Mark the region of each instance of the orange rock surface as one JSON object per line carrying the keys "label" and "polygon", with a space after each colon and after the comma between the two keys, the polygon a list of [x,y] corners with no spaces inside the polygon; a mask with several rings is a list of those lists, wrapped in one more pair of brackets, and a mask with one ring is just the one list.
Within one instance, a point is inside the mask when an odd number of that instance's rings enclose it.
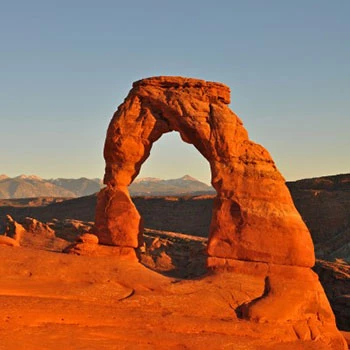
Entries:
{"label": "orange rock surface", "polygon": [[[166,277],[146,268],[136,261],[124,260],[113,254],[101,256],[80,256],[27,248],[0,246],[0,303],[0,349],[10,350],[113,349],[168,349],[189,349],[193,350],[212,349],[283,350],[346,350],[345,340],[335,327],[332,315],[324,301],[321,288],[316,287],[317,280],[309,268],[278,267],[261,263],[238,262],[240,268],[235,272],[214,273],[192,280],[183,280]],[[271,289],[271,296],[264,299],[267,287]],[[266,274],[270,275],[270,287],[266,283]],[[244,308],[249,304],[254,305],[250,312]],[[100,246],[113,252],[114,247]],[[283,284],[275,286],[279,279]],[[296,288],[300,283],[302,288]]]}
{"label": "orange rock surface", "polygon": [[[100,243],[129,249],[142,247],[144,229],[142,220],[128,193],[128,187],[138,174],[142,165],[148,157],[153,143],[165,133],[172,131],[179,132],[183,141],[193,144],[210,164],[213,185],[217,192],[214,203],[207,250],[207,268],[218,273],[215,278],[208,276],[202,279],[203,284],[212,283],[217,287],[226,282],[219,289],[228,293],[227,298],[237,318],[245,320],[258,331],[258,324],[266,324],[273,328],[288,329],[284,339],[323,343],[330,349],[345,349],[346,345],[336,328],[334,315],[316,274],[310,270],[315,261],[313,245],[310,234],[295,207],[284,180],[267,151],[261,146],[250,141],[241,121],[229,108],[230,98],[229,88],[222,84],[178,77],[155,77],[136,82],[125,100],[114,115],[108,129],[104,151],[106,166],[104,182],[107,186],[98,195],[94,233],[98,236]],[[143,262],[152,267],[158,267],[162,270],[175,268],[176,259],[172,259],[163,249],[161,241],[154,240],[149,249],[157,256],[143,256]],[[215,303],[215,297],[204,292],[195,299],[205,301],[204,311],[209,313]],[[226,318],[226,310],[220,309],[214,312]],[[175,294],[180,294],[181,286]],[[235,323],[230,319],[231,326]]]}
{"label": "orange rock surface", "polygon": [[3,219],[0,225],[0,235],[3,235],[13,239],[13,240],[17,242],[16,246],[17,245],[19,245],[22,238],[25,233],[26,232],[24,227],[13,219],[10,215],[6,215]]}
{"label": "orange rock surface", "polygon": [[101,244],[134,247],[141,246],[143,229],[142,220],[128,193],[128,186],[138,174],[142,165],[150,154],[152,144],[165,133],[172,131],[179,132],[183,141],[193,144],[210,164],[212,175],[212,184],[218,193],[215,200],[208,244],[208,254],[212,257],[264,262],[277,264],[310,267],[314,265],[313,245],[309,232],[294,205],[284,179],[276,167],[268,152],[261,146],[249,140],[248,135],[241,121],[229,108],[230,98],[230,89],[223,84],[179,77],[154,77],[135,82],[128,96],[115,113],[108,128],[104,151],[106,166],[104,183],[108,186],[99,193],[96,212],[95,231]]}

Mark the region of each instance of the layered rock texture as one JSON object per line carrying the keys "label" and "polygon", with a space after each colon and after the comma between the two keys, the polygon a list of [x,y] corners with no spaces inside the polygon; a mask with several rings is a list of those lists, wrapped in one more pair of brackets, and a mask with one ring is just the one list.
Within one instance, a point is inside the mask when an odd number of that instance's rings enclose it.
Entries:
{"label": "layered rock texture", "polygon": [[17,246],[19,246],[22,238],[25,232],[25,231],[24,227],[13,219],[10,215],[6,215],[0,222],[0,245]]}
{"label": "layered rock texture", "polygon": [[[292,327],[292,338],[307,341],[321,341],[327,344],[328,348],[345,349],[345,341],[336,330],[335,319],[328,301],[315,273],[310,269],[315,263],[314,249],[310,234],[294,205],[284,179],[276,167],[269,153],[261,146],[250,141],[241,121],[229,108],[231,90],[223,84],[178,77],[154,77],[135,82],[129,94],[112,118],[107,133],[104,151],[106,165],[104,181],[106,187],[98,194],[94,232],[102,244],[117,246],[120,250],[142,247],[144,230],[142,219],[130,197],[128,187],[139,173],[141,166],[149,156],[153,144],[166,132],[179,131],[182,140],[193,145],[210,163],[213,186],[217,193],[214,202],[207,249],[207,265],[212,271],[221,273],[229,271],[235,280],[244,275],[244,280],[254,280],[259,286],[259,293],[249,293],[250,286],[239,286],[244,295],[243,300],[232,296],[231,307],[238,317],[252,322],[271,323],[277,328]],[[167,257],[160,251],[157,260],[148,259],[150,264],[168,264]],[[152,249],[156,252],[161,248],[161,244],[152,242]]]}
{"label": "layered rock texture", "polygon": [[345,264],[341,261],[333,262],[318,260],[314,268],[317,273],[324,288],[333,310],[336,315],[337,324],[340,329],[350,332],[350,265]]}
{"label": "layered rock texture", "polygon": [[122,105],[118,108],[109,126],[104,151],[106,166],[104,183],[108,186],[99,193],[96,214],[96,232],[101,243],[111,245],[137,247],[141,245],[143,228],[141,218],[132,201],[127,188],[138,174],[142,165],[150,154],[152,144],[165,133],[173,131],[179,132],[183,141],[194,145],[210,164],[212,175],[212,184],[217,191],[212,218],[208,246],[208,255],[214,257],[310,267],[314,264],[313,245],[307,228],[296,210],[284,180],[267,151],[261,146],[250,141],[241,121],[229,108],[230,98],[230,89],[223,84],[178,77],[154,77],[135,82],[132,89]]}

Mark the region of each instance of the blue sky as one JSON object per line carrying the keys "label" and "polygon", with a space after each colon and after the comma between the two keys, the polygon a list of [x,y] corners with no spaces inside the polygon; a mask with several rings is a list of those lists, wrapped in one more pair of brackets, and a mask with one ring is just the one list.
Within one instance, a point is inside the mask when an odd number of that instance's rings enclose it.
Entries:
{"label": "blue sky", "polygon": [[[91,1],[87,0],[55,1],[1,1],[0,14],[0,41],[1,45],[0,66],[0,172],[12,176],[23,174],[36,174],[45,178],[58,177],[102,177],[104,170],[102,151],[107,127],[113,113],[125,97],[133,81],[154,75],[180,75],[222,82],[230,86],[232,99],[231,108],[242,119],[251,139],[267,148],[287,180],[350,172],[350,40],[350,0],[325,1],[321,0],[285,1],[281,0],[211,1],[202,0],[154,1]],[[209,165],[192,146],[182,143],[176,135],[166,134],[155,144],[150,157],[143,167],[141,176],[172,178],[188,174],[209,183]]]}

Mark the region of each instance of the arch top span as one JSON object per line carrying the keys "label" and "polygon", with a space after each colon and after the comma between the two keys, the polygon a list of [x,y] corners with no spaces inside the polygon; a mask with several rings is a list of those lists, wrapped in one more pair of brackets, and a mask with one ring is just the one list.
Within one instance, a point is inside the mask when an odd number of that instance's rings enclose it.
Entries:
{"label": "arch top span", "polygon": [[151,86],[158,87],[163,89],[172,88],[195,88],[203,90],[207,96],[209,96],[220,99],[224,104],[230,104],[230,88],[226,85],[222,83],[216,82],[207,81],[199,79],[182,77],[176,76],[157,76],[139,80],[133,83],[133,88],[136,88],[146,86]]}
{"label": "arch top span", "polygon": [[128,186],[138,174],[142,165],[148,157],[153,143],[160,138],[162,134],[172,131],[178,131],[183,141],[194,145],[197,149],[209,162],[212,176],[212,184],[218,192],[214,204],[208,244],[208,255],[213,259],[233,259],[274,263],[285,265],[310,266],[314,264],[313,244],[309,233],[294,205],[284,180],[266,149],[250,140],[241,120],[229,109],[230,89],[224,84],[189,78],[161,76],[143,79],[135,82],[127,97],[115,113],[108,128],[104,150],[106,165],[104,182],[107,186],[99,193],[96,211],[95,229],[101,243],[126,247],[137,247],[141,244],[143,231],[142,220],[133,203],[128,192]]}

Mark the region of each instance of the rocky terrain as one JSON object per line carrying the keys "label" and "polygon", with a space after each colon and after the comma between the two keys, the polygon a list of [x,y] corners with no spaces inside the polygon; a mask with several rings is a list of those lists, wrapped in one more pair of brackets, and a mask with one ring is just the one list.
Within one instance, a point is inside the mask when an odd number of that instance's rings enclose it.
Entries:
{"label": "rocky terrain", "polygon": [[[349,192],[350,174],[295,181],[287,183],[294,201],[312,234],[318,259],[315,270],[318,274],[336,315],[338,327],[345,330],[350,330],[350,306],[349,236],[350,190]],[[143,263],[150,268],[178,277],[184,278],[196,276],[204,271],[206,238],[209,231],[213,202],[213,196],[184,196],[150,197],[133,197],[135,204],[144,219],[146,228],[145,241],[149,248],[142,258]],[[72,242],[76,236],[91,228],[95,213],[96,195],[73,199],[43,198],[0,200],[0,216],[11,215],[21,223],[29,216],[48,224],[55,232],[55,237],[39,234],[29,234],[23,239],[22,246],[58,250]],[[201,237],[199,241],[176,239],[172,241],[163,233],[170,231],[179,234],[184,234]]]}
{"label": "rocky terrain", "polygon": [[[127,97],[115,113],[109,125],[104,148],[105,167],[104,184],[97,197],[94,223],[66,219],[62,224],[56,217],[44,223],[27,216],[20,221],[7,214],[0,225],[0,253],[4,262],[0,269],[4,282],[0,289],[4,302],[1,311],[4,325],[0,329],[3,347],[17,348],[18,338],[28,346],[29,338],[34,348],[39,346],[34,339],[49,341],[52,349],[56,344],[61,348],[67,333],[58,324],[68,322],[70,338],[73,333],[78,346],[96,348],[94,341],[96,334],[100,337],[98,348],[176,348],[295,349],[347,349],[346,341],[337,328],[336,319],[317,274],[311,269],[315,264],[314,246],[309,230],[296,209],[284,179],[267,150],[250,140],[241,120],[229,109],[230,89],[223,84],[188,78],[163,76],[148,78],[135,82]],[[163,134],[177,130],[183,140],[194,145],[210,164],[213,185],[217,194],[213,200],[208,238],[144,228],[145,222],[129,194],[128,187],[138,175],[142,164],[148,158],[153,143]],[[338,327],[347,328],[347,289],[348,265],[339,258],[336,274],[332,264],[318,262],[319,275],[330,285],[339,285],[336,291],[329,291],[334,305],[343,304],[338,316]],[[208,197],[187,198],[183,201],[166,196],[163,202],[184,202],[185,206],[199,199],[208,201]],[[39,336],[48,326],[57,339]],[[62,208],[65,202],[48,204],[45,208],[47,216],[54,206]],[[188,212],[181,220],[197,218],[193,212]],[[16,332],[23,325],[27,333]],[[191,228],[203,229],[197,222]],[[28,209],[22,206],[16,212]],[[114,328],[113,336],[108,325]]]}
{"label": "rocky terrain", "polygon": [[[350,263],[350,174],[344,174],[296,181],[287,183],[292,195],[293,200],[298,210],[309,228],[315,245],[316,255],[319,259],[329,260],[342,259]],[[132,199],[144,219],[145,228],[182,233],[198,236],[208,237],[209,228],[211,219],[214,195],[196,196],[137,196]],[[73,199],[46,197],[26,199],[6,200],[0,200],[0,216],[11,214],[15,219],[20,220],[27,216],[32,217],[45,222],[54,219],[64,220],[68,218],[85,221],[94,221],[96,202],[96,194],[85,197]],[[321,187],[320,183],[328,183],[327,187]]]}
{"label": "rocky terrain", "polygon": [[[142,260],[148,267],[182,278],[192,277],[202,273],[205,265],[205,252],[206,239],[210,224],[213,196],[200,196],[198,197],[137,197],[133,199],[145,222],[145,242],[149,248]],[[25,217],[30,216],[47,223],[49,227],[55,231],[55,237],[37,234],[28,234],[22,243],[24,246],[49,249],[60,249],[72,242],[80,234],[91,229],[94,219],[94,213],[96,202],[96,195],[69,200],[60,200],[56,198],[47,198],[8,200],[1,200],[0,214],[3,218],[7,214],[11,214],[20,222],[25,222]],[[349,306],[350,282],[349,266],[343,256],[335,257],[332,252],[327,258],[334,262],[318,260],[315,269],[318,274],[337,317],[338,326],[342,329],[350,330]],[[324,201],[317,202],[320,196],[310,196],[312,203],[305,203],[300,208],[307,208],[307,212],[301,212],[307,223],[317,223],[318,211],[329,204]],[[312,191],[313,182],[309,182],[311,188],[297,189],[298,182],[288,184],[296,201],[302,198],[307,201],[307,197],[297,197],[299,193]],[[317,240],[316,247],[328,247],[327,239],[323,244],[312,226],[313,240]],[[324,258],[323,254],[324,248],[319,253],[316,249],[316,254],[320,259]],[[196,253],[184,258],[184,254],[190,254],[191,250]],[[174,240],[169,239],[170,235],[176,235]],[[180,239],[185,232],[187,239]],[[349,192],[345,189],[343,196]],[[341,220],[338,225],[343,225]],[[199,236],[198,241],[194,236]]]}
{"label": "rocky terrain", "polygon": [[[145,230],[145,247],[137,253],[142,265],[128,253],[123,259],[115,255],[114,247],[101,247],[85,233],[90,230],[92,223],[73,220],[55,221],[44,224],[32,219],[24,219],[21,225],[7,217],[8,234],[19,241],[20,246],[13,246],[0,240],[1,277],[0,298],[2,302],[0,313],[0,349],[74,349],[78,348],[105,349],[201,349],[205,347],[212,349],[307,349],[344,349],[342,341],[334,339],[328,343],[321,337],[313,323],[286,326],[279,321],[249,322],[241,318],[239,306],[261,294],[264,286],[258,275],[245,274],[244,270],[239,274],[212,271],[209,275],[206,266],[206,239],[164,231]],[[75,249],[69,254],[58,253],[75,241]]]}
{"label": "rocky terrain", "polygon": [[317,260],[314,270],[318,275],[336,316],[338,329],[350,331],[350,265],[345,263],[342,261],[337,261],[333,262],[321,260]]}
{"label": "rocky terrain", "polygon": [[317,255],[320,259],[333,260],[337,258],[350,262],[350,174],[340,174],[342,175],[326,176],[318,178],[301,180],[288,183],[295,205],[301,214],[309,229],[312,235]]}
{"label": "rocky terrain", "polygon": [[[349,304],[350,293],[349,242],[349,230],[350,196],[349,185],[350,174],[295,181],[287,183],[295,203],[312,234],[318,259],[315,270],[318,274],[336,315],[338,328],[350,331]],[[206,238],[209,231],[213,201],[213,196],[191,196],[183,197],[134,197],[133,201],[144,219],[146,228],[145,241],[148,248],[142,256],[142,262],[148,267],[173,277],[184,278],[197,276],[205,271],[205,254]],[[33,217],[45,223],[55,231],[55,235],[29,234],[23,239],[22,246],[55,250],[59,250],[71,243],[80,234],[91,229],[94,219],[96,200],[96,195],[76,199],[42,198],[7,200],[0,200],[0,216],[11,215],[20,222],[24,222],[26,217]],[[327,187],[320,188],[320,183],[328,183]],[[184,233],[188,239],[180,239]],[[203,237],[196,240],[194,236]]]}

